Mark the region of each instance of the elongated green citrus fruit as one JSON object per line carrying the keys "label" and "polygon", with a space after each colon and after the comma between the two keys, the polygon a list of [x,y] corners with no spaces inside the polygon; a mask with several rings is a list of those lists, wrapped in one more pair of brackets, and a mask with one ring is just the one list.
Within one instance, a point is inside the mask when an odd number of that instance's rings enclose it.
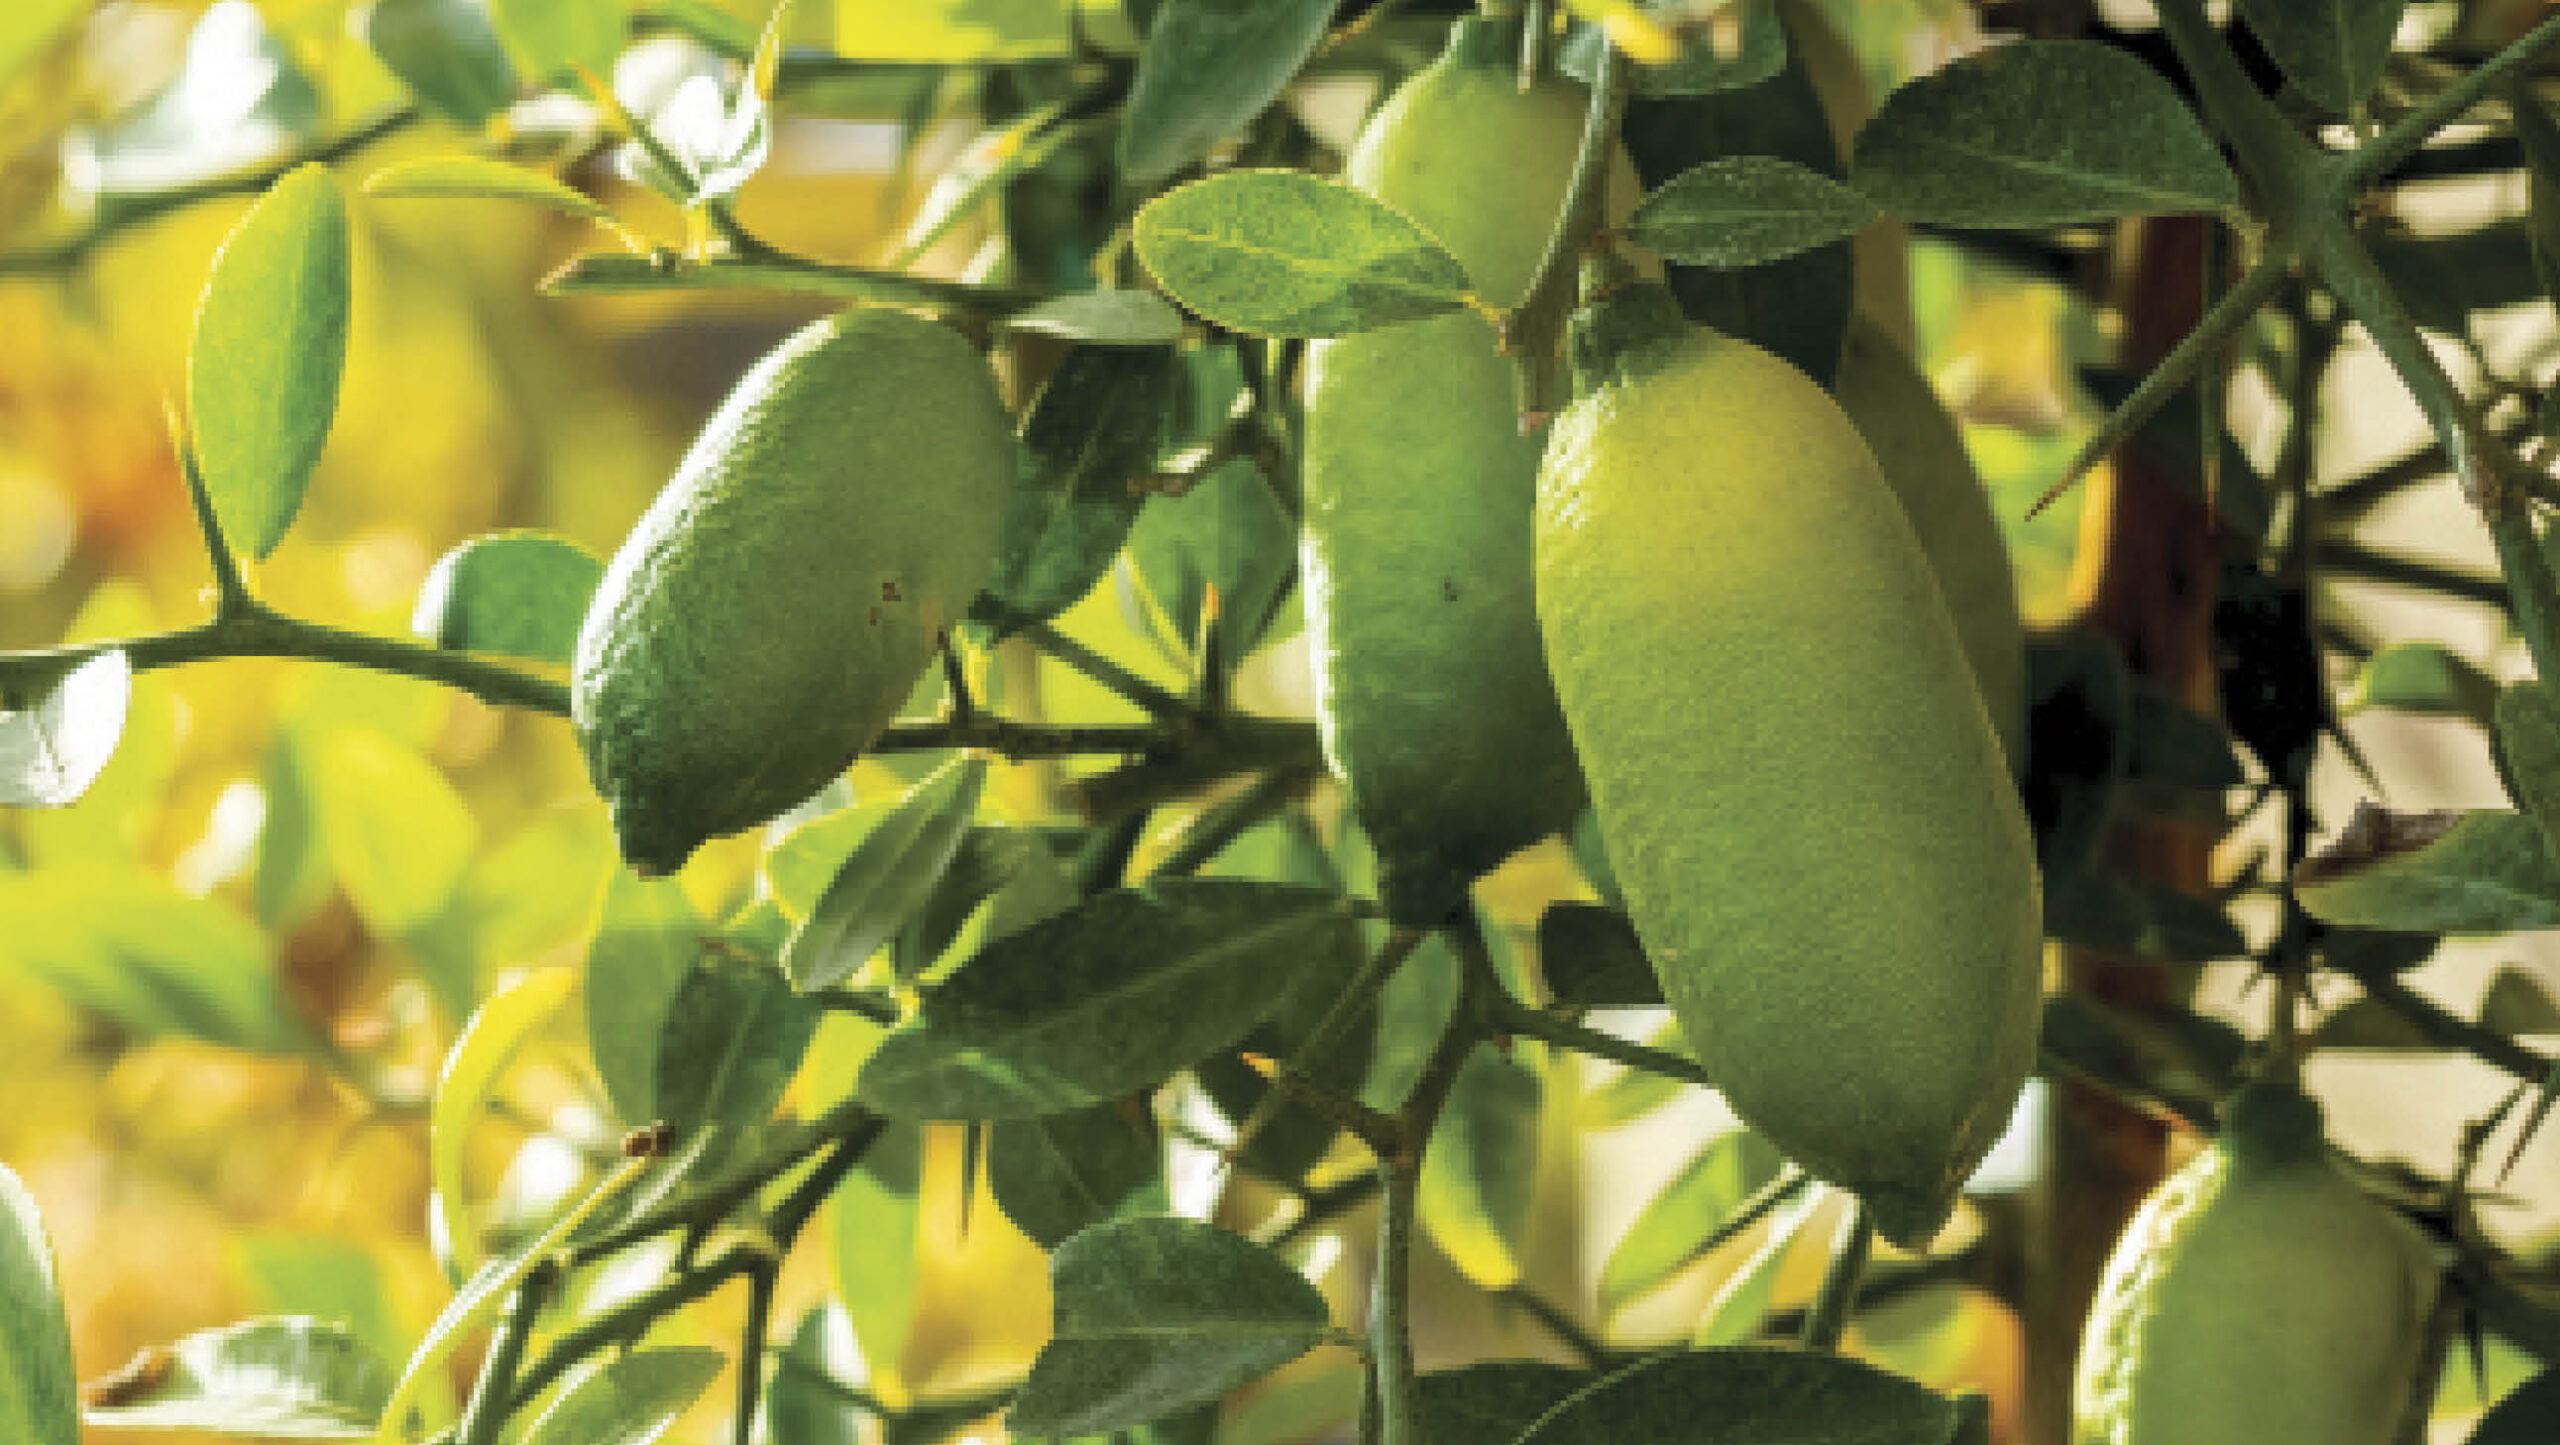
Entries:
{"label": "elongated green citrus fruit", "polygon": [[953,331],[910,313],[863,308],[812,323],[757,363],[725,401],[610,563],[591,603],[574,654],[572,714],[596,786],[610,807],[624,857],[643,873],[672,871],[706,840],[759,823],[798,804],[850,764],[894,715],[989,573],[1017,463],[1015,443],[986,362]]}
{"label": "elongated green citrus fruit", "polygon": [[2040,962],[2040,892],[2027,821],[1927,559],[1873,457],[1837,404],[1798,371],[1751,345],[1684,325],[1661,288],[1629,284],[1576,318],[1577,401],[1555,424],[1539,482],[1535,575],[1548,660],[1584,766],[1607,851],[1637,931],[1684,1031],[1737,1113],[1814,1174],[1863,1195],[1878,1229],[1899,1244],[1924,1244],[2008,1119],[2035,1052]]}
{"label": "elongated green citrus fruit", "polygon": [[2024,634],[2009,553],[1987,494],[1958,430],[1924,375],[1875,323],[1862,315],[1851,318],[1834,387],[1835,398],[1864,438],[1901,503],[1936,576],[2006,755],[2021,767],[2026,717]]}
{"label": "elongated green citrus fruit", "polygon": [[[1380,856],[1382,899],[1397,922],[1436,925],[1478,873],[1571,820],[1583,799],[1579,770],[1541,658],[1531,582],[1530,527],[1539,445],[1518,427],[1511,368],[1482,316],[1459,314],[1317,344],[1309,356],[1302,576],[1315,648],[1318,714],[1327,752]],[[1348,163],[1351,182],[1417,219],[1459,259],[1488,303],[1509,307],[1527,290],[1568,183],[1587,105],[1577,85],[1549,77],[1523,93],[1516,85],[1517,25],[1467,18],[1454,25],[1447,52],[1397,91],[1366,128]]]}
{"label": "elongated green citrus fruit", "polygon": [[2110,1258],[2084,1337],[2075,1382],[2073,1445],[2385,1445],[2394,1439],[2417,1369],[2425,1316],[2437,1290],[2438,1273],[2414,1228],[2365,1196],[2326,1156],[2319,1106],[2287,1083],[2246,1084],[2226,1105],[2221,1138],[2146,1199]]}

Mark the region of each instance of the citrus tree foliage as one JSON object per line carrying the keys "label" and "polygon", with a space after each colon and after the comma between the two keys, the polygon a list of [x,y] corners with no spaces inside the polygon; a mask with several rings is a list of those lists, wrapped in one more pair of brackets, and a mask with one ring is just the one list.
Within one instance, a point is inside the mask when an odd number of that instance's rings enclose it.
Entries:
{"label": "citrus tree foliage", "polygon": [[[984,1438],[1149,1440],[1950,1442],[1992,1439],[1986,1399],[1911,1379],[1879,1345],[1896,1304],[1950,1286],[2030,1294],[2016,1218],[1952,1202],[2033,1073],[2203,1131],[2236,1089],[2292,1121],[2277,1181],[2247,1135],[2164,1186],[2162,1242],[2129,1238],[2086,1347],[2080,1416],[2111,1439],[2196,1441],[2239,1412],[2252,1439],[2419,1439],[2453,1347],[2560,1361],[2560,1279],[2481,1230],[2473,1175],[2533,1147],[2560,1088],[2552,1001],[2515,970],[2467,1017],[2408,982],[2442,940],[2560,928],[2560,599],[2545,538],[2545,378],[2482,344],[2484,312],[2549,305],[2560,241],[2559,19],[2500,27],[2512,6],[2244,0],[2222,30],[2199,0],[2158,0],[2157,29],[2116,30],[2066,3],[1983,6],[1991,39],[1865,103],[1842,20],[1874,54],[1911,21],[1798,0],[1412,0],[329,0],[205,9],[166,88],[14,146],[81,156],[0,216],[0,285],[75,293],[125,239],[234,202],[190,319],[168,446],[212,579],[195,617],[96,605],[56,644],[0,654],[0,910],[12,970],[133,1047],[157,1038],[300,1063],[422,1137],[442,1295],[420,1332],[324,1241],[276,1237],[243,1251],[250,1274],[323,1282],[334,1317],[275,1313],[169,1341],[76,1392],[54,1251],[30,1190],[0,1168],[0,1434],[55,1445],[94,1427],[448,1444]],[[334,428],[371,268],[436,264],[363,236],[412,208],[544,217],[566,254],[510,280],[524,307],[656,304],[681,327],[744,295],[819,318],[736,373],[657,505],[597,528],[450,536],[396,630],[303,615],[263,571],[363,457]],[[2012,568],[1961,435],[1914,370],[1906,246],[2069,274],[2142,223],[2211,234],[2200,317],[2156,365],[2089,369],[2106,420],[2029,471],[2050,504],[2108,458],[2139,454],[2210,509],[2221,556],[2209,592],[2220,715],[2184,706],[2095,625],[2022,629]],[[265,743],[255,846],[219,878],[53,855],[44,831],[148,803],[181,745],[152,675],[254,657],[339,668]],[[2289,1081],[2319,1049],[2463,1053],[2513,1079],[2445,1176],[2332,1154]],[[1532,1269],[1541,1182],[1578,1129],[1624,1124],[1718,1088],[1750,1124],[1701,1139],[1599,1267],[1596,1310]],[[1049,1325],[1000,1378],[910,1378],[929,1239],[1002,1226],[1048,1252]],[[2489,737],[2512,804],[2460,813],[2314,812],[2311,763],[2362,710],[2443,716]],[[766,233],[754,206],[791,135],[889,123],[918,197],[875,262]],[[595,781],[496,817],[433,761],[381,676],[442,687],[579,751]],[[406,1039],[367,1039],[284,979],[289,942],[325,903],[386,945],[428,1001]],[[2351,330],[2370,341],[2429,424],[2427,448],[2357,477],[2315,467],[2318,399]],[[1414,1277],[1421,1250],[1554,1336],[1553,1358],[1416,1367]],[[2517,681],[2442,640],[2378,640],[2332,583],[2410,586],[2501,614],[2535,664]],[[2496,547],[2495,577],[2376,548],[2353,525],[2449,471]],[[2132,868],[2110,837],[2160,816],[2224,837],[2279,816],[2278,838],[2207,893]],[[2362,1239],[2410,1260],[2352,1293],[2354,1359],[2252,1319]],[[0,14],[0,85],[35,95],[117,33],[70,0]],[[2386,218],[2413,182],[2520,173],[2524,210],[2425,234]],[[2166,977],[2157,1006],[2036,985],[2039,941]],[[1647,1334],[1619,1316],[1712,1254],[1726,1282],[1689,1329]],[[2271,1007],[2248,1032],[2179,1002],[2207,963],[2254,966]],[[501,1121],[562,1175],[493,1192],[475,1160]],[[2545,1439],[2549,1373],[2489,1409],[2475,1440]],[[328,47],[361,46],[360,114],[322,104]],[[2228,415],[2243,378],[2288,439],[2244,448]],[[1038,1295],[1006,1283],[936,1307],[1012,1318]],[[528,1121],[519,1092],[537,1074],[586,1107]],[[1788,1258],[1818,1254],[1819,1290],[1781,1308]],[[2356,1408],[2288,1412],[2284,1390],[2334,1388]],[[1483,880],[1526,844],[1537,883]],[[439,1062],[404,1093],[401,1048]]]}

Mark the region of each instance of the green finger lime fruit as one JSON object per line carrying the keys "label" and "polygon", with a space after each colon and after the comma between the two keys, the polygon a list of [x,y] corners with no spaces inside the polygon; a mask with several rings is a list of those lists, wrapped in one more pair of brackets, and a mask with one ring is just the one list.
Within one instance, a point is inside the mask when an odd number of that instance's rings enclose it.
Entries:
{"label": "green finger lime fruit", "polygon": [[[1397,922],[1436,925],[1474,877],[1525,845],[1570,823],[1583,800],[1579,770],[1541,658],[1531,579],[1530,528],[1539,445],[1519,428],[1511,369],[1487,320],[1468,312],[1317,344],[1308,363],[1302,577],[1315,651],[1317,711],[1327,752],[1380,856],[1382,901]],[[1396,91],[1365,129],[1348,163],[1350,182],[1414,217],[1459,259],[1486,301],[1507,308],[1525,294],[1568,185],[1587,107],[1580,86],[1550,76],[1524,92],[1516,84],[1518,26],[1471,17],[1455,23],[1446,53]]]}
{"label": "green finger lime fruit", "polygon": [[2014,578],[2003,533],[1956,425],[1914,363],[1871,321],[1860,315],[1851,319],[1833,389],[1838,402],[1868,444],[1911,521],[1954,619],[1960,640],[2007,757],[2021,764],[2026,717],[2024,637]]}
{"label": "green finger lime fruit", "polygon": [[862,308],[819,321],[794,334],[741,379],[612,560],[591,602],[574,653],[572,715],[595,785],[609,806],[624,858],[644,874],[673,871],[705,840],[757,824],[798,804],[843,770],[892,718],[988,575],[1017,464],[1014,440],[987,363],[953,330],[909,313]]}
{"label": "green finger lime fruit", "polygon": [[2326,1155],[2320,1107],[2288,1083],[2260,1082],[2244,1086],[2225,1106],[2222,1136],[2146,1199],[2111,1256],[2082,1343],[2074,1390],[2074,1445],[2385,1445],[2395,1439],[2416,1373],[2425,1320],[2439,1275],[2415,1229],[2366,1196]]}
{"label": "green finger lime fruit", "polygon": [[1880,1231],[1900,1244],[1924,1244],[2008,1119],[2036,1051],[2040,956],[2039,885],[2027,820],[1925,554],[1865,443],[1832,399],[1797,370],[1747,343],[1686,326],[1661,288],[1634,283],[1576,316],[1577,401],[1555,424],[1539,482],[1535,580],[1548,660],[1584,766],[1608,855],[1637,931],[1684,1031],[1737,1114],[1816,1175],[1862,1194]]}

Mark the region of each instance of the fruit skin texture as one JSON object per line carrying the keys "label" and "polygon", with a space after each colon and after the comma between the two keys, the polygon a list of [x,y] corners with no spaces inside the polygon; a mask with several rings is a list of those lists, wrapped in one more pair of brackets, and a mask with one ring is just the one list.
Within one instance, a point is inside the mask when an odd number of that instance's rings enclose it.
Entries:
{"label": "fruit skin texture", "polygon": [[1536,542],[1538,604],[1552,670],[1585,767],[1610,860],[1647,953],[1689,1041],[1740,1117],[1817,1176],[1860,1193],[1885,1237],[1916,1247],[1945,1220],[1954,1192],[2002,1131],[2034,1057],[2039,997],[2041,901],[2028,824],[1925,557],[1877,465],[1841,410],[1803,374],[1744,342],[1682,327],[1659,289],[1633,285],[1576,322],[1587,337],[1639,315],[1638,342],[1556,422],[1540,479]]}
{"label": "fruit skin texture", "polygon": [[800,803],[853,762],[911,694],[948,624],[960,618],[989,573],[1018,463],[1014,438],[986,362],[953,331],[907,312],[861,308],[811,323],[757,363],[730,394],[612,560],[589,607],[573,660],[573,722],[626,859],[644,874],[672,872],[705,840],[760,823]]}
{"label": "fruit skin texture", "polygon": [[2007,758],[2022,765],[2026,718],[2024,633],[2007,546],[1989,499],[1954,423],[1915,364],[1871,321],[1860,315],[1851,319],[1833,391],[1842,408],[1867,442],[1926,552]]}
{"label": "fruit skin texture", "polygon": [[2110,1259],[2085,1334],[2074,1387],[2074,1445],[2389,1445],[2414,1378],[2438,1274],[2415,1230],[2362,1193],[2325,1155],[2318,1106],[2283,1083],[2253,1083],[2233,1097],[2221,1139],[2160,1186],[2139,1210]]}
{"label": "fruit skin texture", "polygon": [[[1540,441],[1519,434],[1511,367],[1482,316],[1463,313],[1316,344],[1308,361],[1302,578],[1315,654],[1317,711],[1327,753],[1380,857],[1382,900],[1398,923],[1438,924],[1477,874],[1573,819],[1584,797],[1579,769],[1541,657],[1531,582],[1530,525]],[[1349,181],[1417,219],[1460,260],[1488,302],[1507,307],[1525,294],[1568,182],[1587,104],[1580,86],[1550,77],[1524,94],[1516,88],[1516,28],[1468,18],[1454,27],[1448,52],[1401,87],[1366,127],[1348,163]]]}

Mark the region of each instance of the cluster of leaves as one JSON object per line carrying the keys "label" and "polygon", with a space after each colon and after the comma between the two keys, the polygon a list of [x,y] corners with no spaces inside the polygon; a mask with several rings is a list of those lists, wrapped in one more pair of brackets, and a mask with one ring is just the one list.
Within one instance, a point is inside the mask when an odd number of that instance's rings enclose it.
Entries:
{"label": "cluster of leaves", "polygon": [[[287,537],[327,444],[349,326],[350,203],[329,165],[394,129],[439,124],[485,144],[374,171],[359,205],[476,198],[555,209],[608,237],[541,283],[552,294],[745,289],[937,309],[1041,379],[1022,410],[1023,488],[935,717],[894,727],[880,750],[941,759],[891,798],[821,797],[761,843],[750,884],[711,913],[684,887],[577,864],[600,896],[580,960],[482,984],[506,919],[472,918],[474,872],[550,861],[479,850],[470,810],[415,751],[362,727],[315,728],[280,745],[253,901],[272,924],[312,890],[316,836],[369,926],[460,962],[436,980],[460,1025],[427,1105],[437,1232],[457,1290],[398,1369],[338,1322],[268,1318],[190,1338],[91,1390],[91,1421],[273,1435],[561,1444],[654,1439],[713,1386],[722,1356],[648,1338],[666,1316],[744,1281],[736,1437],[938,1439],[1004,1408],[1017,1435],[1207,1441],[1228,1394],[1321,1347],[1355,1350],[1368,1372],[1362,1423],[1381,1439],[1984,1439],[1983,1409],[1835,1354],[1775,1348],[1774,1276],[1823,1193],[1747,1132],[1710,1140],[1648,1207],[1601,1275],[1613,1311],[1756,1228],[1763,1241],[1688,1341],[1632,1352],[1524,1292],[1520,1263],[1549,1057],[1579,1051],[1629,1066],[1598,1107],[1626,1120],[1703,1078],[1672,1040],[1638,1046],[1585,1017],[1661,1003],[1594,848],[1576,850],[1597,899],[1552,902],[1528,941],[1471,913],[1428,939],[1371,922],[1365,844],[1326,804],[1312,727],[1234,708],[1237,670],[1293,626],[1295,374],[1304,341],[1484,305],[1461,266],[1417,224],[1329,178],[1330,150],[1284,98],[1302,80],[1407,69],[1446,19],[1315,0],[1159,0],[1131,11],[1045,0],[782,7],[759,34],[707,4],[578,0],[373,0],[360,33],[413,101],[354,132],[317,136],[285,53],[235,4],[199,29],[208,67],[259,53],[279,77],[255,103],[279,158],[158,178],[0,274],[59,272],[128,227],[210,194],[262,194],[218,257],[197,316],[179,448],[218,582],[213,617],[182,629],[0,658],[0,801],[71,805],[114,756],[136,673],[229,656],[303,656],[440,682],[500,705],[563,714],[559,675],[600,566],[575,540],[521,531],[469,539],[435,565],[408,639],[363,635],[283,614],[254,594],[249,567]],[[1727,302],[1734,329],[1824,372],[1846,322],[1845,239],[1889,214],[1977,246],[2139,216],[2211,216],[2254,250],[2248,268],[2169,363],[2142,378],[2090,377],[2120,407],[2074,472],[2121,443],[2179,459],[2221,522],[2224,724],[2162,697],[2092,630],[2039,640],[2026,797],[2039,829],[2052,937],[2168,970],[2253,959],[2291,1002],[2313,977],[2360,984],[2311,1044],[2468,1051],[2517,1076],[2527,1138],[2560,1088],[2560,1066],[2514,1039],[2560,1012],[2517,972],[2473,1021],[2432,1006],[2400,980],[2444,937],[2560,923],[2560,720],[2538,682],[2505,687],[2431,643],[2376,649],[2327,603],[2333,578],[2413,582],[2507,607],[2553,677],[2552,582],[2528,505],[2547,488],[2506,451],[2526,422],[2452,391],[2417,331],[2468,341],[2479,311],[2542,294],[2560,150],[2529,91],[2502,112],[2533,182],[2534,213],[2450,240],[2353,223],[2362,190],[2448,160],[2424,142],[2544,51],[2552,26],[2488,61],[2386,81],[2400,5],[2240,7],[2285,85],[2272,105],[2189,0],[2162,6],[2202,115],[2121,36],[2004,44],[1897,89],[1842,162],[1773,5],[1732,0],[1732,33],[1677,24],[1678,7],[1588,0],[1555,61],[1593,83],[1599,139],[1652,103],[1723,105],[1731,153],[1660,176],[1619,236]],[[40,968],[83,1005],[128,1023],[363,1074],[279,997],[266,934],[227,906],[132,880],[0,879]],[[848,1377],[843,1337],[888,1360],[904,1338],[912,1281],[924,1127],[954,1121],[1000,1210],[1051,1255],[1054,1333],[1018,1386],[891,1405]],[[957,83],[982,132],[938,180],[885,268],[799,256],[748,231],[730,201],[771,159],[776,116],[887,74],[921,118]],[[2368,820],[2312,859],[2308,765],[2335,725],[2326,662],[2344,650],[2364,669],[2349,706],[2452,713],[2491,729],[2520,811]],[[600,1111],[635,1132],[574,1194],[509,1218],[470,1200],[464,1143],[576,995]],[[2046,1068],[2202,1124],[2253,1045],[2199,1012],[2059,997],[2047,1012]],[[0,1357],[28,1389],[0,1400],[16,1437],[67,1441],[79,1410],[48,1254],[25,1192],[0,1173]],[[1413,1371],[1406,1272],[1417,1226],[1481,1288],[1544,1310],[1582,1362]],[[2311,409],[2348,318],[2372,333],[2439,426],[2437,449],[2361,479],[2314,478]],[[2480,494],[2507,576],[2466,580],[2363,548],[2336,525],[2449,468]],[[2111,866],[2102,843],[2125,818],[2167,813],[2233,832],[2270,803],[2286,809],[2284,848],[2208,899]],[[2528,1350],[2560,1357],[2560,1310],[2475,1228],[2460,1178],[2399,1182],[2458,1255],[2462,1302]],[[1041,651],[1136,709],[1142,721],[1059,725],[1005,714],[966,664],[1003,644]],[[1379,1288],[1355,1333],[1301,1272],[1310,1239],[1377,1199]],[[1175,1214],[1171,1157],[1209,1151],[1283,1200],[1252,1238]],[[988,822],[989,755],[1104,759],[1074,780],[1071,822]],[[765,1358],[779,1264],[826,1207],[841,1292]],[[2229,441],[2220,400],[2236,357],[2291,406],[2295,444],[2265,467]],[[1510,321],[1531,411],[1552,406],[1553,292],[1585,238],[1563,216],[1544,291]],[[573,180],[597,157],[681,209],[686,234],[661,245]],[[1132,635],[1181,681],[1158,682],[1060,621],[1116,575]],[[683,75],[649,92],[607,81],[638,27],[677,36]],[[1856,1239],[1802,1323],[1812,1344],[1836,1344],[1864,1258]],[[911,269],[945,237],[984,223],[992,266],[960,282]],[[487,1331],[481,1369],[451,1421],[435,1396],[452,1355]],[[2390,118],[2355,150],[2319,148],[2320,122]],[[2234,910],[2273,893],[2280,922],[2255,941]],[[141,111],[117,154],[192,118]],[[2547,1376],[2482,1424],[2483,1441],[2529,1412]],[[376,800],[341,817],[306,798]]]}

